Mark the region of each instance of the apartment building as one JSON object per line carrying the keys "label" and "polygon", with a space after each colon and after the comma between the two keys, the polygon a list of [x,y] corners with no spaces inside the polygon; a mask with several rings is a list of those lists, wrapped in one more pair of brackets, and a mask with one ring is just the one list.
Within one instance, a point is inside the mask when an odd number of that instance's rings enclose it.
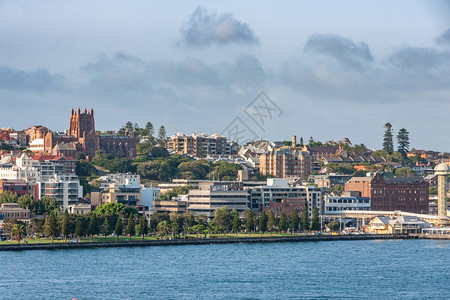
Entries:
{"label": "apartment building", "polygon": [[196,157],[200,156],[200,157],[208,155],[231,155],[230,145],[228,142],[226,137],[218,134],[211,135],[203,134],[199,134],[195,133],[190,135],[187,135],[183,133],[178,133],[168,138],[167,143],[167,148],[172,149],[175,153],[180,154],[185,154],[190,155]]}
{"label": "apartment building", "polygon": [[313,161],[312,157],[309,153],[293,148],[282,148],[268,152],[259,156],[259,172],[265,175],[270,174],[278,178],[301,178],[310,175],[313,171]]}
{"label": "apartment building", "polygon": [[68,209],[70,205],[77,204],[79,199],[83,197],[83,187],[81,186],[77,176],[72,174],[65,174],[59,175],[54,173],[52,177],[48,178],[44,181],[37,181],[35,189],[35,199],[39,199],[43,196],[48,196],[52,197],[57,200],[62,210]]}

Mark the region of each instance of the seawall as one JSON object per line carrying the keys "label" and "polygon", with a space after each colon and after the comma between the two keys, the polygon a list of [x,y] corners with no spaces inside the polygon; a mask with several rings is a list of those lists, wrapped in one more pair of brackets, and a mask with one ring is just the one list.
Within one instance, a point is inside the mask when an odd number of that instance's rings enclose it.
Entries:
{"label": "seawall", "polygon": [[186,239],[164,240],[140,241],[103,242],[62,243],[19,244],[14,244],[0,245],[0,251],[13,251],[36,250],[57,250],[70,249],[93,248],[126,247],[166,246],[197,245],[216,244],[251,243],[275,243],[298,242],[340,241],[365,240],[396,239],[408,239],[410,236],[399,234],[382,234],[378,235],[332,235],[308,236],[267,237],[225,238],[202,239],[192,238]]}

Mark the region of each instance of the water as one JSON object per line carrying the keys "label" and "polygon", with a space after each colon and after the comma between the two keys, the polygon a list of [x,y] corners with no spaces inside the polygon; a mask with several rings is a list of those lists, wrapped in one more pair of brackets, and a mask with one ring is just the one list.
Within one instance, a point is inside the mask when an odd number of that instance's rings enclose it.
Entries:
{"label": "water", "polygon": [[267,299],[294,298],[298,299],[313,298],[372,298],[381,299],[392,298],[449,299],[450,260],[450,241],[420,240],[382,240],[378,241],[351,241],[263,244],[245,244],[120,248],[10,252],[0,252],[0,299],[207,299]]}

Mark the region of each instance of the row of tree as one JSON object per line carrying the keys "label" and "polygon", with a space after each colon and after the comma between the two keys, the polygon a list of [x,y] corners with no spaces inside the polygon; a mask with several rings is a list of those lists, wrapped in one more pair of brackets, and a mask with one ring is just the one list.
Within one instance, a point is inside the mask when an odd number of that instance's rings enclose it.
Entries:
{"label": "row of tree", "polygon": [[[138,136],[145,137],[154,137],[154,127],[152,123],[151,122],[147,122],[144,128],[141,128],[138,123],[134,123],[134,125],[131,121],[127,121],[125,125],[120,128],[117,133],[119,135],[125,135],[126,133],[130,133],[135,132]],[[158,133],[158,137],[160,141],[164,141],[166,137],[166,130],[165,128],[162,124],[159,128]],[[114,132],[110,131],[105,133],[114,134]]]}
{"label": "row of tree", "polygon": [[175,236],[184,233],[194,233],[199,235],[215,233],[224,234],[232,232],[238,234],[244,230],[248,233],[253,232],[287,232],[288,230],[292,233],[300,231],[320,230],[318,210],[315,206],[311,225],[309,221],[307,206],[304,207],[301,214],[294,208],[287,217],[283,211],[278,218],[271,210],[267,215],[264,211],[259,215],[250,210],[245,210],[242,219],[236,210],[230,210],[225,206],[216,210],[214,218],[210,221],[205,215],[195,216],[190,212],[179,214],[156,213],[152,214],[150,222],[144,217],[138,218],[136,210],[119,203],[111,203],[97,207],[90,215],[80,215],[70,214],[66,211],[62,214],[55,210],[51,211],[45,218],[33,218],[28,226],[21,222],[11,218],[4,221],[4,229],[6,233],[10,233],[18,241],[28,234],[33,234],[37,237],[44,235],[52,240],[59,237],[66,239],[69,237],[73,238],[92,237],[100,235],[107,237],[113,233],[118,236],[124,234],[145,236],[151,231],[165,237],[170,233]]}
{"label": "row of tree", "polygon": [[25,209],[28,208],[31,214],[36,215],[40,215],[51,212],[55,210],[58,210],[59,206],[58,202],[52,197],[46,196],[41,197],[36,203],[34,197],[30,195],[23,195],[19,197],[18,194],[9,191],[5,191],[0,194],[0,205],[4,203],[17,203],[20,207]]}

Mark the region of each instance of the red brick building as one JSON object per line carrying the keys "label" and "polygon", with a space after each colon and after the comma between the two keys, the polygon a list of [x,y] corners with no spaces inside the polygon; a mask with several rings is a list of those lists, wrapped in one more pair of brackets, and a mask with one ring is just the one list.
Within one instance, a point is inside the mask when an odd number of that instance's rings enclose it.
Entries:
{"label": "red brick building", "polygon": [[11,192],[12,193],[16,193],[20,198],[20,196],[29,194],[29,188],[28,183],[24,180],[16,180],[0,179],[0,193],[7,191]]}
{"label": "red brick building", "polygon": [[361,197],[370,197],[371,201],[371,209],[376,210],[391,211],[398,210],[415,213],[421,213],[428,214],[429,208],[428,202],[429,192],[429,183],[422,178],[418,177],[411,178],[407,177],[388,178],[382,176],[379,172],[373,177],[354,177],[345,184],[345,191],[357,191],[361,193]]}
{"label": "red brick building", "polygon": [[297,209],[298,214],[300,215],[306,203],[306,199],[282,199],[281,202],[274,202],[270,200],[269,202],[269,206],[267,207],[263,207],[263,211],[265,211],[267,215],[271,210],[273,211],[275,216],[280,216],[282,211],[287,217],[292,211],[292,210]]}

